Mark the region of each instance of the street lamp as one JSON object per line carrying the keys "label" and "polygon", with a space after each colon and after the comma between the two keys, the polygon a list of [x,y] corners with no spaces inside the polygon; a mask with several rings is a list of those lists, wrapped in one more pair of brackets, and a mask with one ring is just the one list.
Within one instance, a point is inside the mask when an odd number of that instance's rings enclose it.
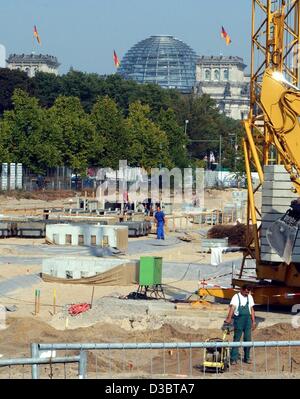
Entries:
{"label": "street lamp", "polygon": [[189,124],[189,120],[185,120],[185,136],[187,133],[187,125]]}

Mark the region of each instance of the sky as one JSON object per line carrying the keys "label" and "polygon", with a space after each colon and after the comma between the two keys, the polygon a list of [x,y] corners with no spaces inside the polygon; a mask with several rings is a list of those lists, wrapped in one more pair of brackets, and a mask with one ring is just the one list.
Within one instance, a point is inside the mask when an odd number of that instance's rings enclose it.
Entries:
{"label": "sky", "polygon": [[[67,73],[70,67],[81,71],[101,74],[111,74],[116,71],[113,61],[113,49],[121,59],[134,44],[152,35],[164,34],[171,35],[185,42],[199,55],[225,55],[241,56],[249,66],[250,58],[251,26],[251,0],[87,0],[0,0],[0,43],[5,45],[7,54],[16,53],[36,53],[49,54],[57,57],[61,65],[59,70],[61,74]],[[231,36],[232,44],[228,47],[220,35],[222,25]],[[33,28],[36,25],[43,46],[39,46],[33,39]]]}

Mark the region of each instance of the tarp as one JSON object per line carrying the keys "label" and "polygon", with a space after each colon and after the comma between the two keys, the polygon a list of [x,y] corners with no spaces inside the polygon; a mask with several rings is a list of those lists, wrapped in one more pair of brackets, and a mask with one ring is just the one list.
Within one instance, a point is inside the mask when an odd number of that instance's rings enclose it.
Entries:
{"label": "tarp", "polygon": [[94,276],[77,279],[60,278],[56,277],[43,273],[42,274],[42,278],[45,282],[65,284],[77,284],[94,285],[113,286],[125,286],[135,284],[137,284],[139,280],[138,276],[139,270],[138,262],[131,262],[126,264],[118,266],[114,268],[100,274]]}

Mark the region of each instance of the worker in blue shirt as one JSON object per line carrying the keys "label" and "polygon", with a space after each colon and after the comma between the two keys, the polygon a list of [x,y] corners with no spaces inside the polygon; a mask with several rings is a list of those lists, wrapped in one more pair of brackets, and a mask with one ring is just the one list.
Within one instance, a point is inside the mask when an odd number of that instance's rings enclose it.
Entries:
{"label": "worker in blue shirt", "polygon": [[164,231],[165,219],[165,215],[163,211],[162,212],[160,206],[157,206],[157,210],[154,215],[157,226],[157,239],[163,239],[164,241]]}

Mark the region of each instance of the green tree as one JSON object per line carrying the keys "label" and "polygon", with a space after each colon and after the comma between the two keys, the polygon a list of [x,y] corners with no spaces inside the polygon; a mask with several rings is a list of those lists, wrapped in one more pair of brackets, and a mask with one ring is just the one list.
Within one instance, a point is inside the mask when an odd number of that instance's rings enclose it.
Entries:
{"label": "green tree", "polygon": [[34,90],[34,94],[39,100],[41,105],[48,108],[51,107],[58,96],[63,94],[63,89],[62,78],[53,74],[40,72],[35,75],[33,79],[35,89]]}
{"label": "green tree", "polygon": [[[217,162],[219,162],[220,135],[222,143],[222,166],[233,170],[235,163],[235,157],[242,158],[241,149],[241,139],[244,133],[241,123],[225,116],[220,113],[214,100],[207,94],[197,98],[189,97],[186,102],[185,113],[189,121],[188,128],[188,133],[190,140],[190,144],[189,148],[191,156],[195,159],[203,159],[210,151],[214,152]],[[235,143],[235,134],[237,137],[237,142],[239,145],[238,153],[236,154],[234,145]],[[236,165],[243,166],[239,159]]]}
{"label": "green tree", "polygon": [[80,100],[83,107],[86,112],[91,112],[93,105],[96,101],[97,96],[104,94],[102,89],[103,83],[103,78],[96,74],[91,74],[80,72],[81,71],[70,70],[67,74],[62,76],[61,80],[62,84],[62,95],[69,97],[78,97]]}
{"label": "green tree", "polygon": [[160,128],[167,134],[169,145],[169,153],[172,160],[176,167],[183,168],[188,167],[189,161],[187,149],[188,139],[183,128],[179,126],[176,117],[174,110],[170,109],[165,110],[161,109],[157,121]]}
{"label": "green tree", "polygon": [[2,119],[2,121],[0,118],[0,163],[11,162],[12,160],[12,155],[10,150],[11,136],[12,132],[10,128],[10,126],[8,122]]}
{"label": "green tree", "polygon": [[70,167],[76,173],[84,174],[92,159],[93,161],[97,155],[101,151],[103,143],[96,134],[95,128],[88,114],[85,113],[80,102],[79,98],[73,97],[69,97],[59,96],[56,100],[53,106],[49,111],[56,129],[58,129],[60,139],[58,144],[62,154],[63,164]]}
{"label": "green tree", "polygon": [[104,98],[99,98],[94,106],[91,114],[91,118],[96,130],[97,137],[103,141],[103,151],[99,154],[95,160],[99,166],[106,167],[110,167],[114,169],[118,169],[120,160],[127,160],[129,149],[125,130],[124,119],[121,111],[118,107],[115,101],[106,96]]}
{"label": "green tree", "polygon": [[27,75],[26,73],[18,70],[11,70],[4,68],[0,68],[0,115],[2,115],[5,110],[9,110],[13,108],[12,96],[15,90],[15,89],[19,88],[31,94],[33,94],[35,88],[34,83]]}
{"label": "green tree", "polygon": [[15,162],[20,162],[34,172],[39,173],[44,172],[47,167],[51,167],[59,165],[61,161],[61,155],[55,144],[54,138],[52,135],[52,130],[47,117],[45,110],[40,107],[36,98],[30,96],[25,92],[20,89],[16,89],[12,97],[14,108],[13,110],[5,112],[1,125],[5,136],[5,141],[10,153],[10,159]]}
{"label": "green tree", "polygon": [[167,134],[163,131],[153,122],[149,119],[150,115],[150,107],[139,102],[130,104],[128,117],[125,123],[130,150],[128,162],[131,166],[139,166],[143,167],[147,170],[157,167],[167,167],[169,168],[173,166],[169,153],[169,144]]}
{"label": "green tree", "polygon": [[[220,115],[218,125],[219,123],[219,132],[222,136],[222,146],[223,150],[222,159],[222,163],[224,167],[232,171],[241,172],[245,171],[244,159],[244,155],[242,145],[242,140],[245,134],[244,129],[240,121],[234,120],[223,115]],[[237,145],[237,148],[234,147]]]}

